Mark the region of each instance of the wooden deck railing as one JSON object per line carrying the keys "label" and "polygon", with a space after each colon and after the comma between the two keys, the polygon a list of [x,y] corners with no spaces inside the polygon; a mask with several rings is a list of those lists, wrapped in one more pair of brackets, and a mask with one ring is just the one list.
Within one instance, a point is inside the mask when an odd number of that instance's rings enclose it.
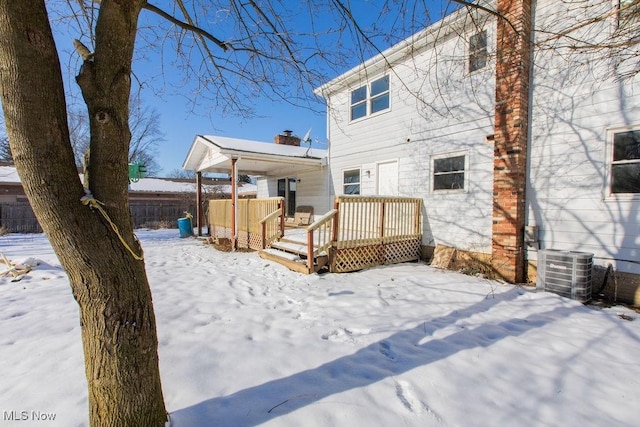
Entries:
{"label": "wooden deck railing", "polygon": [[[236,236],[231,235],[232,223],[232,204],[230,199],[209,201],[208,220],[211,228],[210,233],[212,237],[233,239],[234,237],[238,239],[238,246],[255,249],[262,249],[265,239],[270,239],[276,232],[275,227],[279,227],[279,233],[283,233],[284,223],[284,217],[282,213],[283,197],[272,197],[274,198],[250,199],[243,199],[237,200],[237,225]],[[267,228],[263,237],[263,226]],[[281,212],[277,216],[275,212]],[[280,220],[275,219],[279,216]]]}
{"label": "wooden deck railing", "polygon": [[421,230],[422,224],[421,213],[422,199],[378,196],[365,197],[361,196],[337,196],[334,207],[338,212],[334,219],[330,267],[331,272],[347,272],[373,266],[416,260],[420,257],[422,235]]}
{"label": "wooden deck railing", "polygon": [[338,213],[337,209],[333,209],[306,228],[307,238],[307,267],[313,272],[314,260],[319,254],[327,254],[328,256],[329,249],[332,244],[334,218]]}
{"label": "wooden deck railing", "polygon": [[373,196],[369,197],[355,196],[338,196],[335,200],[334,209],[338,210],[339,214],[334,220],[334,230],[336,246],[340,248],[355,247],[381,243],[388,243],[411,238],[421,238],[421,211],[422,199],[412,198]]}
{"label": "wooden deck railing", "polygon": [[284,208],[283,204],[280,204],[277,209],[263,218],[259,221],[261,228],[261,249],[265,249],[271,242],[283,236],[284,234]]}
{"label": "wooden deck railing", "polygon": [[[345,196],[338,196],[335,200],[334,208],[305,229],[306,239],[306,269],[310,272],[315,271],[328,260],[331,272],[344,272],[357,270],[372,266],[415,260],[420,258],[422,231],[422,199],[417,198]],[[264,249],[284,234],[284,199],[278,198],[238,200],[237,230],[235,236],[231,236],[231,200],[214,200],[210,202],[208,218],[212,237],[237,238],[237,246],[259,250]],[[320,260],[324,255],[329,258]]]}

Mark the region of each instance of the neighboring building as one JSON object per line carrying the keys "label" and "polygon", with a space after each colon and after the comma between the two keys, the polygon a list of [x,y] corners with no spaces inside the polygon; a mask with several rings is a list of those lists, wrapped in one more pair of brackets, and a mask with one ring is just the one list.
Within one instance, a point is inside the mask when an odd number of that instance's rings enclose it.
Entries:
{"label": "neighboring building", "polygon": [[[640,263],[640,80],[621,59],[624,55],[639,58],[638,48],[631,44],[628,50],[595,48],[623,25],[634,26],[636,34],[640,33],[638,11],[631,17],[623,15],[632,2],[591,1],[579,2],[501,0],[480,2],[485,9],[497,11],[506,20],[480,9],[464,8],[329,82],[315,91],[326,99],[329,110],[330,169],[336,194],[394,194],[424,199],[424,245],[431,248],[440,244],[490,256],[493,267],[508,281],[525,281],[526,260],[535,262],[538,248],[590,252],[598,266],[612,265],[627,286],[616,290],[621,299],[640,302],[639,285]],[[563,33],[593,43],[576,49],[577,41],[555,35]]]}
{"label": "neighboring building", "polygon": [[[135,227],[158,226],[168,226],[175,227],[177,218],[181,217],[187,211],[194,215],[196,210],[196,186],[194,180],[163,178],[144,178],[130,184],[129,191],[129,202]],[[31,209],[15,167],[9,164],[0,165],[0,225],[12,232],[41,232],[40,228]],[[204,179],[203,191],[205,200],[230,197],[230,182],[225,180]],[[256,185],[243,183],[240,187],[239,192],[240,197],[256,197]]]}

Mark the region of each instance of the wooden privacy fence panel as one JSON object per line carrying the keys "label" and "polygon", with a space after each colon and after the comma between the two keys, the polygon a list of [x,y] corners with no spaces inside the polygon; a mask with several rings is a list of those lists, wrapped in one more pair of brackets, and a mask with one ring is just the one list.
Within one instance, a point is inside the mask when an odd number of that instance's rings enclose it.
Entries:
{"label": "wooden privacy fence panel", "polygon": [[178,219],[184,217],[186,212],[193,214],[196,210],[196,204],[146,203],[130,203],[130,209],[134,228],[176,228]]}
{"label": "wooden privacy fence panel", "polygon": [[[282,208],[283,198],[278,196],[273,198],[251,199],[243,199],[237,200],[237,243],[238,247],[256,249],[262,249],[264,240],[272,241],[274,237],[275,229],[273,225],[273,221],[269,221],[266,230],[270,235],[263,237],[262,220]],[[224,238],[232,239],[232,200],[227,199],[223,200],[210,200],[207,217],[210,227],[210,236],[217,239]],[[277,217],[282,218],[282,213]]]}
{"label": "wooden privacy fence panel", "polygon": [[[129,204],[134,228],[177,228],[177,220],[184,216],[184,211],[194,213],[196,208],[195,204],[181,203],[134,203]],[[0,204],[0,225],[13,233],[41,233],[42,230],[29,203],[6,203]]]}
{"label": "wooden privacy fence panel", "polygon": [[335,208],[338,212],[334,219],[334,235],[330,269],[334,272],[347,272],[377,265],[389,264],[419,259],[422,235],[421,229],[422,221],[421,214],[422,199],[378,196],[365,197],[361,196],[337,196],[335,202]]}
{"label": "wooden privacy fence panel", "polygon": [[12,203],[8,204],[0,204],[0,226],[4,227],[8,232],[15,233],[41,233],[42,230],[29,203]]}

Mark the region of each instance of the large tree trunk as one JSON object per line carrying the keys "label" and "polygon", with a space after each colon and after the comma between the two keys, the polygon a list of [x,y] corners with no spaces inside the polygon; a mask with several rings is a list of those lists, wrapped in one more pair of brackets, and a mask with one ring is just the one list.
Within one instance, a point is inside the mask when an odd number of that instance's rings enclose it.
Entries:
{"label": "large tree trunk", "polygon": [[128,0],[103,0],[96,30],[96,50],[94,58],[85,63],[78,79],[88,106],[91,120],[90,190],[97,199],[105,203],[104,212],[117,227],[126,245],[99,211],[82,204],[81,199],[85,193],[76,170],[69,135],[60,65],[43,0],[34,1],[0,0],[0,86],[6,125],[14,160],[30,203],[70,280],[73,294],[79,305],[89,397],[90,423],[94,426],[162,426],[166,418],[158,367],[156,327],[151,295],[143,262],[133,256],[143,252],[134,238],[127,199],[127,157],[130,135],[128,124],[128,102],[130,86],[130,69],[138,14],[142,1]]}

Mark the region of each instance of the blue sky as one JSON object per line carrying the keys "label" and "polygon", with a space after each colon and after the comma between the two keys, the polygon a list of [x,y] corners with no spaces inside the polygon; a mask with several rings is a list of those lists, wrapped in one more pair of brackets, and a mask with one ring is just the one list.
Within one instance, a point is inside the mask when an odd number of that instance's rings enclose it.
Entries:
{"label": "blue sky", "polygon": [[[325,107],[323,101],[315,96],[310,85],[305,86],[302,93],[315,108],[296,107],[282,101],[277,101],[261,96],[247,101],[255,110],[249,118],[225,113],[208,105],[205,99],[194,97],[198,84],[197,79],[184,85],[182,72],[175,68],[174,46],[160,37],[154,40],[162,40],[163,49],[146,49],[145,44],[149,33],[162,33],[145,29],[154,29],[157,16],[148,11],[143,11],[141,17],[141,29],[138,37],[139,45],[133,67],[134,76],[133,83],[142,83],[132,89],[140,91],[143,104],[155,108],[161,116],[161,131],[166,137],[158,146],[157,162],[162,169],[159,176],[164,176],[181,167],[196,134],[212,134],[268,142],[272,142],[275,135],[288,128],[301,137],[310,129],[315,148],[327,148]],[[393,9],[398,3],[393,1],[375,0],[348,0],[344,2],[349,6],[359,25],[366,30],[375,29],[380,35],[374,40],[381,50],[438,19],[447,6],[449,0],[409,1],[405,2],[409,7],[403,14]],[[326,32],[321,44],[328,50],[340,45],[344,49],[355,48],[350,34],[332,33],[335,17],[327,13],[315,14],[296,1],[282,6],[295,11],[293,21],[287,21],[287,27],[296,32],[303,32],[312,26],[316,32]],[[87,38],[78,37],[74,28],[55,28],[58,45],[69,91],[77,91],[73,77],[80,64],[71,47],[71,40],[75,37],[87,42]],[[211,27],[206,29],[224,41],[227,33],[232,34],[232,25],[217,14],[210,19]],[[323,70],[323,82],[330,80],[361,61],[354,55],[347,64]],[[170,11],[172,2],[159,0],[157,4]],[[304,42],[312,44],[318,42],[308,38]],[[306,13],[295,13],[296,6]],[[367,53],[364,57],[370,57],[373,53]],[[198,102],[200,106],[194,107],[194,102]],[[324,67],[321,62],[316,67]],[[405,22],[398,15],[404,16]]]}

